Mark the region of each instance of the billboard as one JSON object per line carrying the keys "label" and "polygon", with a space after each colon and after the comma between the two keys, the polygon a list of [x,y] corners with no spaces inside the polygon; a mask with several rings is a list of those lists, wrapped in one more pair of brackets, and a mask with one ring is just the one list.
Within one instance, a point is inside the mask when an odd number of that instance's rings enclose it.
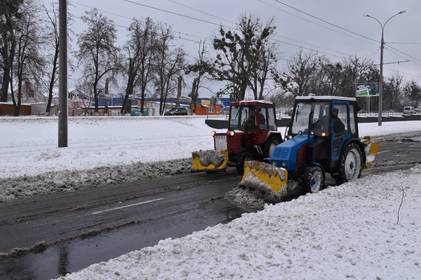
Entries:
{"label": "billboard", "polygon": [[356,97],[365,97],[378,96],[379,94],[379,83],[377,82],[365,82],[363,83],[357,83],[356,86]]}

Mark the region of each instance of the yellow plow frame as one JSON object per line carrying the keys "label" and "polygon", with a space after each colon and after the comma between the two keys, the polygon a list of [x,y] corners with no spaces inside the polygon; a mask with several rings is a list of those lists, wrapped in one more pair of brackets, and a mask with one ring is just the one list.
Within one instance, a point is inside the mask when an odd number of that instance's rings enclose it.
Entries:
{"label": "yellow plow frame", "polygon": [[192,161],[191,170],[196,172],[205,171],[212,171],[225,170],[227,166],[228,162],[228,150],[210,150],[206,151],[198,151],[192,153]]}
{"label": "yellow plow frame", "polygon": [[379,146],[378,144],[371,141],[371,137],[366,136],[368,137],[362,137],[361,142],[365,147],[366,163],[365,168],[369,168],[373,166],[375,158],[379,150]]}
{"label": "yellow plow frame", "polygon": [[286,169],[277,167],[271,164],[266,163],[257,161],[246,161],[244,167],[244,174],[240,183],[240,185],[262,191],[265,193],[273,193],[283,197],[287,192],[288,172]]}

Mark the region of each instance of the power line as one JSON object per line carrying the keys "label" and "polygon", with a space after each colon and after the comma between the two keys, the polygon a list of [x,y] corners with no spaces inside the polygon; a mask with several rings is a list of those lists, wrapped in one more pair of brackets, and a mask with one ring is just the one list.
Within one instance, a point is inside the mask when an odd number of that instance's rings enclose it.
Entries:
{"label": "power line", "polygon": [[190,16],[188,15],[173,11],[157,7],[135,1],[129,0],[123,0],[123,1],[136,5],[159,11],[174,15],[185,18],[195,21],[218,26],[224,26],[224,25],[210,21],[195,17]]}
{"label": "power line", "polygon": [[[362,38],[372,42],[377,42],[378,44],[378,41],[367,36],[356,32],[351,30],[347,28],[331,22],[300,9],[279,0],[273,0],[276,2],[287,7],[300,13],[310,17],[327,24],[337,28],[346,32]],[[418,58],[410,54],[404,52],[398,49],[391,46],[386,46],[386,47],[395,51],[407,57],[417,61],[421,63],[421,59]]]}
{"label": "power line", "polygon": [[[70,2],[72,3],[83,7],[90,8],[94,8],[107,14],[114,15],[114,16],[130,20],[132,20],[131,18],[102,9],[95,7],[87,5],[74,1]],[[178,35],[174,37],[176,38],[185,41],[192,42],[198,44],[200,43],[200,41],[191,39],[189,38],[185,38],[183,35],[195,37],[199,37],[199,35],[195,35],[187,33],[181,32],[175,32],[179,34]],[[129,26],[118,24],[114,22],[114,25],[117,27],[127,30],[129,29]],[[75,17],[83,20],[83,18],[78,16],[73,16]]]}
{"label": "power line", "polygon": [[394,47],[387,45],[386,44],[386,48],[389,48],[387,49],[392,50],[402,55],[417,61],[420,63],[421,61],[421,59],[418,58],[412,55],[402,51]]}
{"label": "power line", "polygon": [[421,45],[421,42],[387,42],[387,44],[391,44],[406,45]]}
{"label": "power line", "polygon": [[323,52],[327,54],[338,58],[345,59],[346,57],[333,54],[329,54],[324,51],[319,50],[321,49],[316,49],[307,47],[297,44],[290,42],[285,41],[277,39],[274,39],[274,41],[279,43],[292,46],[301,49],[305,49],[314,52],[319,52],[323,53]]}
{"label": "power line", "polygon": [[[163,12],[175,15],[186,18],[192,20],[198,21],[203,23],[226,27],[230,28],[234,28],[231,26],[226,26],[213,22],[209,22],[211,21],[200,19],[202,18],[193,17],[183,14],[166,9],[155,7],[135,1],[129,0],[123,0],[123,1],[137,5],[149,8]],[[280,40],[277,40],[278,42],[296,47],[310,50],[320,52],[320,50],[318,50],[302,46],[302,45],[295,44],[293,43]],[[333,55],[332,55],[340,58],[344,58],[343,56]],[[334,51],[328,50],[328,52],[336,52],[338,51]]]}
{"label": "power line", "polygon": [[206,11],[201,10],[183,3],[173,0],[167,0],[167,1],[183,7],[191,10],[202,14],[208,16],[218,19],[222,21],[229,22],[230,24],[234,24],[231,21],[219,16],[213,14]]}
{"label": "power line", "polygon": [[314,21],[310,20],[306,18],[290,12],[284,9],[282,9],[278,6],[276,6],[267,2],[263,0],[256,0],[259,2],[267,6],[275,9],[291,16],[298,18],[302,20],[326,29],[332,32],[338,33],[339,31],[340,30],[333,29],[328,27],[328,26],[320,24]]}
{"label": "power line", "polygon": [[362,34],[356,32],[347,28],[331,22],[310,13],[288,4],[279,0],[273,0],[280,4],[285,6],[300,13],[315,19],[319,21],[334,27],[348,33],[362,38],[373,42],[379,43],[379,41]]}

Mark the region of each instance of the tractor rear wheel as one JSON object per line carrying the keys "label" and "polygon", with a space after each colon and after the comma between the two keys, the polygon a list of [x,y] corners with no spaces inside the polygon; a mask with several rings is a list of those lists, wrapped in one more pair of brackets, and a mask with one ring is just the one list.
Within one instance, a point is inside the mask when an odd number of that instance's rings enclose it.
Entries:
{"label": "tractor rear wheel", "polygon": [[317,166],[311,166],[306,168],[303,174],[303,181],[305,192],[316,193],[323,189],[325,179],[325,175],[321,167]]}
{"label": "tractor rear wheel", "polygon": [[341,156],[339,164],[339,173],[332,175],[332,177],[336,180],[337,184],[339,184],[359,178],[361,176],[362,166],[362,157],[360,148],[356,144],[352,143],[346,147]]}

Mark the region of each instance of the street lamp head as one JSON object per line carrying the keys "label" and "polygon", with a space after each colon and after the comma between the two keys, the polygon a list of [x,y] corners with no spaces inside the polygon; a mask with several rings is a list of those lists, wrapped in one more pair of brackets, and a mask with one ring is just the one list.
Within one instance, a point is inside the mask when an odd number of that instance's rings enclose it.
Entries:
{"label": "street lamp head", "polygon": [[399,14],[407,13],[406,12],[406,10],[403,10],[398,13]]}

